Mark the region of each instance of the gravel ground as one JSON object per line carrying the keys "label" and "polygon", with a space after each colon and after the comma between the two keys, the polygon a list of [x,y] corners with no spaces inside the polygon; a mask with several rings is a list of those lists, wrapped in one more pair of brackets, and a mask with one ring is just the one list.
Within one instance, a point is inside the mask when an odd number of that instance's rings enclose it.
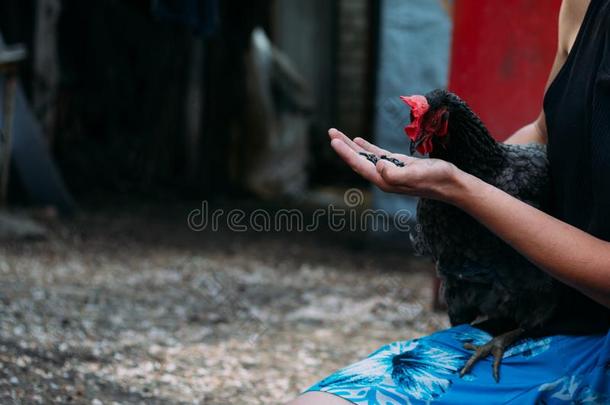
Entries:
{"label": "gravel ground", "polygon": [[66,223],[48,223],[48,239],[41,241],[4,241],[0,246],[0,403],[134,403],[275,404],[289,400],[311,384],[343,365],[356,361],[385,343],[419,336],[447,326],[446,316],[430,311],[432,283],[430,265],[401,251],[364,247],[359,236],[321,233],[267,233],[195,232],[188,229],[185,219],[192,206],[164,207],[126,207],[119,210],[97,209]]}

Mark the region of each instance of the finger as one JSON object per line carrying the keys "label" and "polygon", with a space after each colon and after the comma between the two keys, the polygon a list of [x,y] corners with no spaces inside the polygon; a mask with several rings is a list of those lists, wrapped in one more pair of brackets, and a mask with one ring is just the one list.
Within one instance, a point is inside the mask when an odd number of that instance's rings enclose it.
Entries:
{"label": "finger", "polygon": [[361,147],[363,149],[369,152],[373,153],[377,155],[391,155],[391,152],[390,152],[375,145],[369,142],[362,138],[358,137],[357,137],[355,138],[354,139],[354,143]]}
{"label": "finger", "polygon": [[373,153],[378,156],[385,155],[389,157],[398,159],[406,164],[408,164],[416,158],[402,154],[394,153],[381,148],[359,137],[354,138],[354,143],[361,147],[368,152]]}
{"label": "finger", "polygon": [[364,157],[360,155],[341,140],[337,139],[333,139],[331,142],[331,146],[340,157],[355,171],[364,178],[385,190],[389,190],[391,188],[382,178],[374,166]]}
{"label": "finger", "polygon": [[364,156],[360,155],[341,139],[333,139],[331,142],[331,146],[335,151],[351,168],[364,177],[380,177],[375,168]]}
{"label": "finger", "polygon": [[330,128],[328,132],[329,136],[331,140],[336,139],[342,141],[348,146],[352,149],[357,152],[361,152],[365,151],[365,150],[356,144],[347,136],[340,131],[334,128]]}
{"label": "finger", "polygon": [[383,179],[385,183],[395,186],[400,186],[409,187],[405,177],[410,172],[407,172],[408,168],[404,167],[399,167],[393,164],[389,164],[382,160],[381,160],[376,164],[376,169],[382,179]]}

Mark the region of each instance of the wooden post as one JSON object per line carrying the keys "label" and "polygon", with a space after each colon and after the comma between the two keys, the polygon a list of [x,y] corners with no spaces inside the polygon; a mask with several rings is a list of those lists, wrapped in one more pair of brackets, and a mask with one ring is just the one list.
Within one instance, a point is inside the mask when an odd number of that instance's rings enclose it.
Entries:
{"label": "wooden post", "polygon": [[201,149],[200,151],[203,120],[203,86],[204,64],[204,45],[202,39],[197,37],[191,40],[191,59],[187,84],[187,91],[185,112],[186,114],[186,135],[184,144],[185,146],[185,172],[189,183],[194,184],[199,180],[200,161]]}
{"label": "wooden post", "polygon": [[56,110],[60,73],[57,37],[57,26],[61,10],[61,0],[36,0],[36,16],[34,30],[34,39],[32,52],[34,81],[33,94],[33,104],[35,113],[41,121],[44,131],[48,138],[49,144],[53,143],[55,130]]}
{"label": "wooden post", "polygon": [[2,155],[2,159],[0,169],[0,206],[6,206],[7,200],[9,173],[10,175],[10,167],[12,140],[12,128],[14,104],[17,80],[17,69],[18,65],[26,56],[26,49],[22,46],[15,46],[0,51],[0,73],[4,73],[3,115],[2,146],[0,151]]}

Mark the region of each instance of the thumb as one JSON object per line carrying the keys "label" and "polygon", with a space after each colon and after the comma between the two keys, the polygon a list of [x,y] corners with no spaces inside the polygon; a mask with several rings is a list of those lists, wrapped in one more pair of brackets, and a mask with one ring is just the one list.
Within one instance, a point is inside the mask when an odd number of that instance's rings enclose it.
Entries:
{"label": "thumb", "polygon": [[397,175],[396,171],[397,167],[394,167],[381,159],[376,163],[376,168],[378,172],[384,181],[389,184],[395,184],[397,181]]}

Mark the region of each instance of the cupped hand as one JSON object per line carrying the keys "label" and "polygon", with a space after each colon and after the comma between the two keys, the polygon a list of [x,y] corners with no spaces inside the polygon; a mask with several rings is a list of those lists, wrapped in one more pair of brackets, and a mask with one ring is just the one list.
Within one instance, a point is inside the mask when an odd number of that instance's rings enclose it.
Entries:
{"label": "cupped hand", "polygon": [[[437,199],[449,202],[458,184],[458,178],[461,172],[457,167],[450,163],[439,159],[423,159],[390,152],[368,142],[361,138],[351,139],[341,132],[333,128],[328,131],[331,139],[331,146],[335,151],[354,171],[386,192],[407,194],[414,196]],[[385,155],[395,158],[405,163],[405,167],[399,167],[390,162],[380,159],[375,166],[359,152],[373,153],[378,156]]]}

